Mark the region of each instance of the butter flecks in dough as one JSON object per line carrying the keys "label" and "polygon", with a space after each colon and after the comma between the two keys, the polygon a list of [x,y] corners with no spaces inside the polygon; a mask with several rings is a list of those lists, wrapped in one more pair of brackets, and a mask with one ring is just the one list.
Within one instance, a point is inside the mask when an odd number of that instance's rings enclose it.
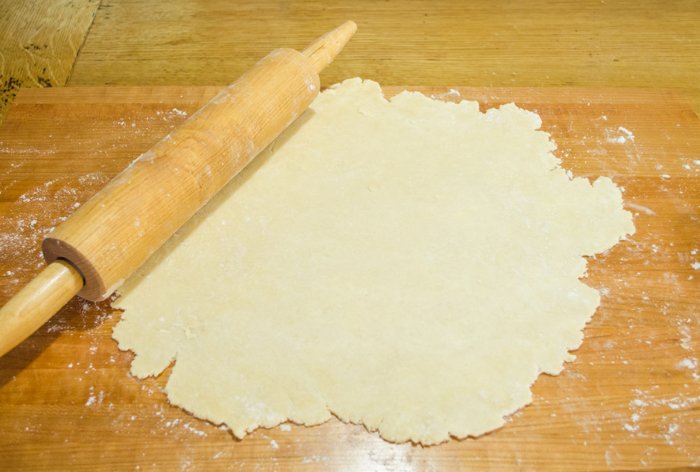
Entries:
{"label": "butter flecks in dough", "polygon": [[504,417],[531,402],[530,386],[541,372],[557,375],[582,340],[582,329],[600,303],[598,293],[579,280],[587,268],[583,256],[603,251],[634,230],[631,215],[622,208],[621,192],[609,178],[568,178],[537,115],[510,104],[481,113],[476,102],[446,103],[405,91],[387,102],[376,82],[350,79],[322,93],[303,117],[190,222],[123,287],[115,305],[126,310],[114,333],[120,347],[137,353],[131,370],[138,378],[159,374],[175,360],[166,388],[169,400],[199,417],[228,425],[239,438],[258,427],[272,427],[287,420],[312,426],[328,420],[332,413],[344,421],[363,424],[389,441],[435,444],[453,437],[477,436],[504,425]]}

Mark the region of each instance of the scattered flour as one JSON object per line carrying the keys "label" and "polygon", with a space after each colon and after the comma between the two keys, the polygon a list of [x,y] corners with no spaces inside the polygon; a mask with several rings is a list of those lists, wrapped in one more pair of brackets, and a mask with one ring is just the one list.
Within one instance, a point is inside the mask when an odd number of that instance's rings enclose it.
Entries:
{"label": "scattered flour", "polygon": [[691,333],[689,326],[685,325],[680,325],[679,328],[680,340],[679,338],[681,348],[687,351],[691,351],[692,347],[691,342],[692,342]]}
{"label": "scattered flour", "polygon": [[629,432],[635,432],[639,430],[639,425],[635,424],[627,424],[627,423],[623,425],[624,429]]}
{"label": "scattered flour", "polygon": [[624,134],[627,140],[634,142],[635,140],[635,135],[629,130],[624,127],[620,126],[617,130]]}
{"label": "scattered flour", "polygon": [[326,462],[329,458],[326,456],[317,455],[313,455],[311,456],[307,456],[303,457],[302,462],[302,464],[307,464],[321,462]]}
{"label": "scattered flour", "polygon": [[89,396],[85,403],[85,406],[89,406],[102,404],[104,399],[105,394],[103,390],[95,394],[93,386],[89,386]]}
{"label": "scattered flour", "polygon": [[696,358],[685,358],[678,362],[677,366],[678,368],[693,369],[697,369],[698,365],[698,362]]}
{"label": "scattered flour", "polygon": [[635,135],[631,131],[624,127],[621,126],[616,129],[605,129],[606,138],[607,142],[615,144],[624,144],[629,141],[630,142],[635,142]]}
{"label": "scattered flour", "polygon": [[651,216],[655,216],[656,215],[655,211],[645,206],[629,202],[624,202],[625,206],[632,209],[636,210]]}
{"label": "scattered flour", "polygon": [[200,437],[206,437],[207,435],[206,431],[199,430],[194,427],[188,422],[183,425],[184,429]]}
{"label": "scattered flour", "polygon": [[679,425],[676,423],[670,423],[672,424],[668,424],[666,432],[663,435],[666,444],[672,445],[674,442],[675,436],[679,429]]}

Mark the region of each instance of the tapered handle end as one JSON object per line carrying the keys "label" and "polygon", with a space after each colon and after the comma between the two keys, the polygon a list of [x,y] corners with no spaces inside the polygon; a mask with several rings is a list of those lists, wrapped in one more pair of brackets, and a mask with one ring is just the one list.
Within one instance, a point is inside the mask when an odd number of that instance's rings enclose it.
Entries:
{"label": "tapered handle end", "polygon": [[5,354],[28,337],[65,305],[68,301],[80,291],[83,286],[83,279],[79,271],[70,264],[62,260],[57,260],[50,264],[3,306],[0,310],[0,357]]}
{"label": "tapered handle end", "polygon": [[357,25],[352,21],[347,21],[335,29],[328,32],[317,39],[306,48],[302,53],[310,59],[314,66],[317,73],[320,73],[325,67],[331,63],[344,47],[357,30]]}

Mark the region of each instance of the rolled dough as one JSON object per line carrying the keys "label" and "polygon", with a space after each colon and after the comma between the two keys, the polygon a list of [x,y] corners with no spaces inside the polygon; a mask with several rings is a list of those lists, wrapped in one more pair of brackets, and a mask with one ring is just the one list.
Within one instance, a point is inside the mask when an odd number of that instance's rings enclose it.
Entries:
{"label": "rolled dough", "polygon": [[352,78],[320,94],[306,114],[190,222],[123,287],[115,306],[126,310],[113,335],[121,348],[136,352],[131,371],[139,378],[158,375],[175,361],[166,389],[169,400],[201,418],[227,425],[238,438],[259,427],[272,427],[286,421],[315,426],[335,415],[343,421],[363,424],[389,441],[435,444],[454,437],[478,436],[503,425],[505,417],[531,401],[530,387],[540,373],[557,374],[582,341],[582,329],[599,304],[599,294],[578,279],[587,271],[584,256],[604,251],[634,231],[631,214],[623,210],[620,191],[609,178],[569,178],[552,152],[556,146],[540,128],[540,116],[510,104],[481,113],[476,102],[447,103],[405,91],[387,102],[377,83]]}

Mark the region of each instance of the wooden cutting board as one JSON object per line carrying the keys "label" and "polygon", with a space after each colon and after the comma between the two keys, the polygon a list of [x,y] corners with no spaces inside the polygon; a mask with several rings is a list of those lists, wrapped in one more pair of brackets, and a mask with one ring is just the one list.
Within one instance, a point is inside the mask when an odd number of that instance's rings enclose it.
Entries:
{"label": "wooden cutting board", "polygon": [[[312,429],[293,425],[256,432],[238,442],[229,433],[168,404],[162,391],[166,375],[141,382],[127,375],[132,354],[119,351],[109,334],[121,315],[106,304],[74,300],[34,336],[0,360],[0,469],[97,470],[162,468],[188,470],[237,469],[388,470],[454,470],[458,468],[606,469],[700,466],[700,371],[698,367],[700,336],[700,122],[683,98],[671,91],[614,89],[502,89],[413,87],[446,100],[473,99],[488,107],[511,101],[538,113],[559,147],[557,153],[575,175],[612,177],[623,188],[626,205],[635,215],[636,235],[589,262],[588,283],[602,291],[602,305],[585,331],[584,344],[559,377],[542,376],[533,387],[534,403],[513,415],[502,429],[482,437],[427,448],[387,443],[361,427],[333,421]],[[4,302],[43,265],[38,251],[41,238],[132,160],[180,123],[216,92],[216,87],[98,87],[22,90],[0,131],[0,304]],[[388,96],[403,88],[386,87]]]}

